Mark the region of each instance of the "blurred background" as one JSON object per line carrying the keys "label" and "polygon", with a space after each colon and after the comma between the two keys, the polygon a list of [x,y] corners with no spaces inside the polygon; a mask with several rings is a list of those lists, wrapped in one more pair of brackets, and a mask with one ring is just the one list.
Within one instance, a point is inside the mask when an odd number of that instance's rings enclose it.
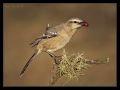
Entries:
{"label": "blurred background", "polygon": [[[86,71],[85,75],[80,77],[79,81],[73,80],[72,80],[65,85],[68,86],[116,86],[116,4],[114,3],[104,3],[93,3],[95,4],[90,3],[86,4],[84,3],[76,4],[78,3],[69,4],[71,3],[66,4],[62,3],[61,4],[53,3],[55,4],[49,3],[43,4],[45,3],[33,4],[26,4],[22,3],[18,4],[14,3],[15,4],[9,4],[5,3],[3,6],[3,17],[4,51],[4,55],[3,66],[4,64],[3,77],[4,75],[3,82],[4,86],[48,86],[49,80],[51,79],[52,73],[52,64],[53,62],[51,58],[48,54],[44,53],[43,53],[34,59],[34,60],[30,65],[22,78],[19,78],[19,76],[20,72],[27,61],[31,56],[35,50],[28,44],[32,41],[38,36],[44,33],[46,27],[49,22],[50,26],[54,26],[66,21],[72,17],[76,17],[80,18],[89,22],[89,27],[85,28],[81,28],[73,37],[71,41],[65,46],[66,52],[70,54],[79,52],[80,53],[85,52],[86,57],[90,58],[91,59],[105,59],[108,57],[110,58],[110,62],[107,64],[98,64],[94,65]],[[61,78],[56,84],[56,86],[61,86],[68,79],[64,78]],[[63,50],[56,51],[56,55],[60,54]]]}

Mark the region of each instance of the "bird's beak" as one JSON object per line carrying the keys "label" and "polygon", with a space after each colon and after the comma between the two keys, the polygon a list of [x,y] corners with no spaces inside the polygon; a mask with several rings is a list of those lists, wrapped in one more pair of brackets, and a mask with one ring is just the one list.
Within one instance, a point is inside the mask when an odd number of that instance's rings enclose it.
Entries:
{"label": "bird's beak", "polygon": [[82,24],[80,25],[87,27],[89,26],[88,22],[84,21],[79,23]]}

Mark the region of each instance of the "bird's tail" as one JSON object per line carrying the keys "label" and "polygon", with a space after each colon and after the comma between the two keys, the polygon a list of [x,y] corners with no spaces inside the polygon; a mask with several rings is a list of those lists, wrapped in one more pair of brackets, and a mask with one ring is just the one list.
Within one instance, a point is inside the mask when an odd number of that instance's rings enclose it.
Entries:
{"label": "bird's tail", "polygon": [[27,68],[35,56],[36,57],[40,52],[41,54],[41,50],[36,50],[36,51],[30,58],[23,68],[20,74],[20,77],[22,77]]}

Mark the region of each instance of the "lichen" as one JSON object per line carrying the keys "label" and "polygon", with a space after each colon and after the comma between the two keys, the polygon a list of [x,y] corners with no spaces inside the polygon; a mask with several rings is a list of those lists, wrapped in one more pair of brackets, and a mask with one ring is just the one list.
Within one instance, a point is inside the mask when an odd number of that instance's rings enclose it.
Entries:
{"label": "lichen", "polygon": [[[77,79],[77,80],[81,77],[79,76],[85,75],[85,71],[91,66],[92,63],[93,65],[94,60],[91,60],[85,57],[84,53],[79,54],[81,53],[79,53],[70,55],[69,56],[66,52],[64,48],[61,58],[57,59],[54,59],[60,62],[58,64],[54,64],[53,68],[54,72],[54,74],[52,78],[52,82],[51,80],[50,85],[54,85],[57,81],[59,79],[63,76],[64,76],[70,80],[73,79]],[[108,60],[110,58],[107,58],[107,62]],[[96,61],[99,62],[100,62],[100,60]]]}

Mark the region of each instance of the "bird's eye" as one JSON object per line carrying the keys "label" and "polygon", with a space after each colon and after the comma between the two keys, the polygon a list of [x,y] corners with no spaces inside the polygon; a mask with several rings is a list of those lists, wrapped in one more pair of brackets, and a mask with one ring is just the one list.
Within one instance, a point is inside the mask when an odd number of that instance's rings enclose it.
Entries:
{"label": "bird's eye", "polygon": [[77,21],[74,21],[74,23],[77,23]]}
{"label": "bird's eye", "polygon": [[70,21],[70,23],[79,23],[76,21]]}

